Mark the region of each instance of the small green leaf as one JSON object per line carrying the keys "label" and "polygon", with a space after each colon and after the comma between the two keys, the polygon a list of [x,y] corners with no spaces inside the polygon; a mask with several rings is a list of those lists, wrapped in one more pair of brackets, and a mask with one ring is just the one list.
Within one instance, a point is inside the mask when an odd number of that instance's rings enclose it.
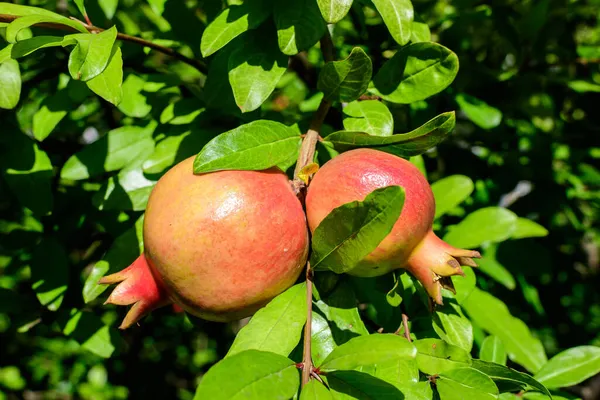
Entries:
{"label": "small green leaf", "polygon": [[95,77],[86,82],[88,88],[101,97],[114,105],[118,105],[121,101],[123,94],[122,88],[123,78],[123,62],[121,49],[115,44],[113,47],[109,62],[105,70]]}
{"label": "small green leaf", "polygon": [[492,362],[497,364],[506,365],[507,356],[506,351],[502,342],[500,338],[496,336],[492,335],[486,337],[483,342],[481,346],[479,357],[482,361]]}
{"label": "small green leaf", "polygon": [[426,374],[433,375],[448,371],[457,368],[469,367],[472,361],[469,352],[438,339],[422,339],[413,342],[418,351],[417,358],[417,362],[420,370]]}
{"label": "small green leaf", "polygon": [[373,79],[374,85],[372,92],[391,102],[403,104],[408,104],[425,99],[442,91],[453,81],[458,71],[458,56],[444,46],[430,42],[421,42],[409,45],[401,49],[389,60],[383,65]]}
{"label": "small green leaf", "polygon": [[14,60],[6,60],[0,64],[0,108],[5,109],[12,109],[16,107],[19,101],[21,92],[21,75],[18,62]]}
{"label": "small green leaf", "polygon": [[87,17],[87,12],[85,8],[84,1],[85,0],[74,0],[75,3],[82,16]]}
{"label": "small green leaf", "polygon": [[346,16],[352,6],[353,0],[317,0],[317,3],[322,15],[324,20],[328,23],[332,24],[336,23]]}
{"label": "small green leaf", "polygon": [[511,236],[511,239],[520,239],[532,237],[544,237],[548,235],[548,230],[541,225],[531,220],[524,218],[518,218],[516,222],[515,228]]}
{"label": "small green leaf", "polygon": [[297,132],[285,125],[274,121],[258,120],[241,126],[218,136],[212,140],[200,151],[194,162],[194,173],[203,173],[220,170],[263,170],[274,166],[288,159],[297,153],[299,144],[301,140]]}
{"label": "small green leaf", "polygon": [[401,45],[407,44],[411,38],[411,27],[414,16],[413,6],[410,0],[373,0],[373,3],[382,17],[384,22],[395,41]]}
{"label": "small green leaf", "polygon": [[241,5],[232,5],[221,12],[207,27],[202,34],[201,43],[201,52],[203,57],[207,57],[223,47],[232,40],[241,34],[249,30],[258,27],[262,22],[268,18],[271,12],[270,2],[263,0],[252,0],[243,2]]}
{"label": "small green leaf", "polygon": [[319,75],[317,88],[325,94],[325,99],[332,101],[336,100],[345,102],[349,102],[356,99],[365,92],[372,75],[372,63],[370,58],[360,47],[355,47],[346,60],[327,62]]}
{"label": "small green leaf", "polygon": [[581,93],[600,93],[600,85],[595,83],[583,80],[574,80],[567,83],[568,87],[576,92]]}
{"label": "small green leaf", "polygon": [[411,25],[411,43],[424,42],[431,42],[431,34],[430,30],[428,26],[425,22],[417,21],[413,21]]}
{"label": "small green leaf", "polygon": [[232,52],[228,61],[228,75],[235,101],[240,110],[245,113],[258,109],[274,90],[277,84],[287,69],[288,63],[288,57],[281,53],[275,43],[270,38],[261,41],[257,40],[239,47]]}
{"label": "small green leaf", "polygon": [[573,386],[578,384],[595,375],[600,372],[600,347],[592,346],[581,346],[568,349],[558,354],[551,359],[535,374],[534,379],[551,389]]}
{"label": "small green leaf", "polygon": [[356,371],[334,371],[327,374],[326,379],[335,400],[367,400],[390,399],[403,399],[404,397],[398,388],[370,375]]}
{"label": "small green leaf", "polygon": [[334,400],[333,396],[329,389],[323,384],[317,380],[313,379],[308,382],[302,389],[300,397],[300,400]]}
{"label": "small green leaf", "polygon": [[98,0],[98,4],[104,13],[106,17],[108,20],[112,20],[113,16],[114,16],[117,9],[118,8],[119,0]]}
{"label": "small green leaf", "polygon": [[148,100],[142,92],[146,83],[144,79],[135,74],[129,74],[126,78],[122,86],[122,99],[117,108],[126,115],[130,117],[139,118],[144,118],[151,111],[152,107],[148,102]]}
{"label": "small green leaf", "polygon": [[446,400],[462,400],[466,398],[473,400],[485,400],[498,399],[498,389],[493,380],[483,373],[473,368],[459,368],[442,373],[436,381],[436,387],[441,399]]}
{"label": "small green leaf", "polygon": [[461,93],[456,96],[456,100],[461,109],[470,120],[478,126],[484,129],[491,129],[496,127],[501,123],[502,117],[502,112],[498,109],[489,105],[483,101],[467,94]]}
{"label": "small green leaf", "polygon": [[546,387],[528,375],[502,365],[497,364],[480,360],[473,360],[472,367],[488,375],[496,384],[501,392],[509,391],[534,390],[544,393],[550,396],[550,393]]}
{"label": "small green leaf", "polygon": [[327,136],[325,140],[332,143],[339,152],[353,149],[366,147],[373,148],[406,158],[421,154],[440,143],[446,136],[450,132],[454,129],[455,123],[455,117],[454,112],[447,112],[437,116],[416,129],[407,133],[388,136],[374,136],[361,132],[353,132],[343,131],[335,132]]}
{"label": "small green leaf", "polygon": [[404,189],[398,186],[390,186],[375,190],[365,197],[364,202],[356,201],[348,203],[336,208],[328,215],[324,219],[315,230],[312,239],[312,247],[311,264],[315,270],[322,269],[328,269],[340,274],[351,270],[365,257],[376,248],[379,244],[389,233],[400,216],[404,202],[405,194]]}
{"label": "small green leaf", "polygon": [[12,56],[12,50],[14,46],[14,44],[8,44],[8,45],[1,49],[0,52],[0,64],[8,60],[11,60],[11,58],[16,58]]}
{"label": "small green leaf", "polygon": [[462,305],[472,321],[483,329],[491,334],[499,337],[504,345],[511,360],[523,366],[528,370],[535,373],[540,370],[547,361],[547,357],[542,344],[539,339],[534,337],[525,323],[519,319],[513,317],[507,307],[502,301],[487,293],[477,288],[475,288],[469,297]]}
{"label": "small green leaf", "polygon": [[439,180],[432,184],[431,187],[434,195],[436,208],[435,217],[437,218],[445,214],[453,209],[467,199],[474,190],[474,186],[473,182],[469,177],[462,175],[452,175]]}
{"label": "small green leaf", "polygon": [[37,244],[33,253],[31,262],[32,286],[41,304],[52,311],[56,311],[60,306],[62,302],[68,286],[69,276],[69,262],[64,247],[54,238],[46,238],[41,243]]}
{"label": "small green leaf", "polygon": [[326,318],[325,318],[319,313],[315,312],[312,316],[311,333],[311,352],[313,363],[316,365],[320,365],[327,356],[338,346],[335,339],[334,339],[332,330]]}
{"label": "small green leaf", "polygon": [[140,155],[143,159],[137,159],[137,161],[121,170],[117,176],[110,177],[98,192],[94,195],[92,203],[100,210],[124,210],[141,211],[145,210],[149,196],[156,182],[145,177],[141,165],[144,159],[153,151],[153,147],[148,147],[145,152]]}
{"label": "small green leaf", "polygon": [[65,38],[74,39],[77,43],[69,56],[68,68],[73,79],[87,81],[97,76],[105,70],[108,65],[113,53],[112,51],[117,35],[117,31],[115,26],[110,28],[97,34],[80,34],[70,35]]}
{"label": "small green leaf", "polygon": [[475,248],[480,246],[486,242],[501,242],[511,237],[516,227],[517,216],[511,211],[507,209],[499,207],[485,207],[477,210],[469,215],[458,224],[450,227],[448,233],[444,236],[443,240],[456,247],[463,248]]}
{"label": "small green leaf", "polygon": [[451,278],[457,294],[453,296],[457,302],[462,305],[464,301],[468,298],[471,293],[476,286],[476,277],[474,272],[472,268],[467,266],[462,266],[464,276],[452,276]]}
{"label": "small green leaf", "polygon": [[318,42],[325,32],[326,25],[321,16],[317,3],[313,0],[298,0],[293,2],[275,2],[274,11],[274,17],[277,30],[278,42],[280,50],[287,55],[294,55],[301,51],[306,50]]}
{"label": "small green leaf", "polygon": [[399,359],[414,359],[417,355],[417,351],[413,345],[404,338],[394,334],[371,334],[373,335],[355,337],[344,344],[334,349],[327,357],[319,367],[320,371],[351,370],[363,366],[377,364]]}
{"label": "small green leaf", "polygon": [[299,342],[306,319],[306,283],[301,283],[292,287],[273,299],[267,306],[261,309],[252,317],[250,321],[237,335],[227,355],[229,357],[242,351],[253,349],[256,350],[267,351],[286,356],[294,349]]}
{"label": "small green leaf", "polygon": [[169,104],[162,112],[160,116],[160,124],[185,125],[192,123],[199,115],[205,111],[201,106],[196,98],[187,98],[185,99],[179,99],[179,100]]}
{"label": "small green leaf", "polygon": [[77,31],[88,34],[87,30],[81,23],[53,13],[47,14],[39,13],[41,14],[23,16],[12,21],[6,28],[6,40],[10,43],[17,43],[17,36],[19,32],[34,25],[42,23],[51,23],[65,25],[70,27]]}
{"label": "small green leaf", "polygon": [[55,36],[36,36],[31,38],[19,41],[13,45],[9,45],[13,47],[10,52],[10,56],[14,59],[20,58],[28,55],[40,49],[51,47],[57,47],[65,45],[65,40],[63,37]]}
{"label": "small green leaf", "polygon": [[[79,106],[83,101],[87,94],[88,90],[70,82],[68,87],[59,90],[54,94],[44,99],[38,111],[33,115],[33,124],[32,128],[34,138],[39,141],[43,141],[53,132],[56,127],[70,111]],[[74,92],[77,96],[71,96]]]}
{"label": "small green leaf", "polygon": [[299,388],[299,374],[294,362],[280,355],[272,353],[254,350],[248,350],[223,359],[213,366],[203,377],[196,391],[194,399],[199,400],[209,399],[214,400],[262,400],[266,399],[285,400],[292,398]]}
{"label": "small green leaf", "polygon": [[491,244],[485,248],[482,258],[477,261],[480,271],[489,276],[506,287],[508,289],[513,291],[516,287],[516,282],[511,272],[497,260],[497,252],[498,244]]}
{"label": "small green leaf", "polygon": [[64,313],[59,319],[59,323],[64,334],[70,337],[79,343],[85,349],[103,358],[109,358],[115,350],[115,345],[112,341],[113,337],[118,338],[119,336],[115,330],[104,324],[100,318],[91,312],[85,312],[77,309],[73,309],[68,313]]}
{"label": "small green leaf", "polygon": [[433,327],[435,331],[441,339],[450,344],[459,347],[468,352],[471,351],[473,344],[473,328],[470,321],[464,315],[459,305],[453,299],[445,299],[445,304],[441,307],[437,307],[433,319]]}
{"label": "small green leaf", "polygon": [[343,124],[345,130],[349,131],[362,132],[376,136],[392,136],[394,124],[392,114],[384,103],[374,100],[367,101],[353,101],[343,108],[344,117]]}

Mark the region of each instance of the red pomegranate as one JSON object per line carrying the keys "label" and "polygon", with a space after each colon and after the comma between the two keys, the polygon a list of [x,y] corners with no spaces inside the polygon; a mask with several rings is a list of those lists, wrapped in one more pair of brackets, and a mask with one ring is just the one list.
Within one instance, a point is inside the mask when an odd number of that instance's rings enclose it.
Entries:
{"label": "red pomegranate", "polygon": [[309,246],[305,215],[301,205],[292,190],[286,175],[276,168],[263,171],[223,171],[198,175],[193,174],[193,158],[189,158],[174,167],[160,179],[150,196],[145,215],[143,233],[145,251],[131,266],[117,273],[104,277],[99,282],[103,284],[119,283],[106,302],[121,305],[132,305],[120,328],[127,328],[153,309],[173,302],[191,314],[211,321],[229,321],[249,316],[293,284],[305,265]]}
{"label": "red pomegranate", "polygon": [[408,161],[390,154],[370,149],[359,149],[346,152],[329,161],[317,172],[308,189],[306,200],[307,215],[310,229],[314,231],[323,219],[334,209],[346,203],[358,200],[362,201],[372,190],[393,185],[399,185],[405,189],[405,200],[402,212],[389,235],[348,274],[363,277],[379,276],[402,267],[412,273],[423,285],[433,300],[442,305],[441,287],[445,287],[453,291],[452,281],[448,278],[453,275],[464,275],[460,265],[477,266],[471,258],[479,258],[480,254],[475,251],[454,248],[438,238],[432,230],[435,210],[435,203],[432,191],[426,179],[416,167]]}

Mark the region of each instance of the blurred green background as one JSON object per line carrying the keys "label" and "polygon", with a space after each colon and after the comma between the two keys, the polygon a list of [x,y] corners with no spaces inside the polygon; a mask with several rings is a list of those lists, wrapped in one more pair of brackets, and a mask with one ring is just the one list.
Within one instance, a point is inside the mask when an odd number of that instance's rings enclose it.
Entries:
{"label": "blurred green background", "polygon": [[[126,266],[139,252],[140,218],[151,183],[175,162],[195,153],[214,135],[261,116],[305,128],[319,100],[314,87],[320,50],[314,48],[292,59],[289,70],[262,109],[241,116],[225,98],[202,98],[205,77],[190,66],[130,43],[123,43],[125,101],[117,108],[98,99],[66,76],[67,51],[60,48],[41,51],[19,62],[24,85],[16,111],[0,109],[0,341],[0,399],[111,399],[142,398],[191,399],[203,372],[226,353],[241,324],[221,324],[192,320],[166,306],[127,331],[115,330],[125,310],[101,306],[106,296],[89,278]],[[430,182],[455,174],[470,176],[476,187],[469,199],[436,223],[436,230],[455,223],[471,211],[486,206],[503,206],[548,228],[549,236],[490,245],[484,249],[486,273],[478,273],[478,285],[506,302],[513,315],[523,320],[543,342],[549,356],[571,346],[600,343],[600,235],[598,219],[600,196],[600,0],[429,1],[413,0],[416,17],[431,29],[431,38],[457,53],[461,67],[456,81],[441,94],[410,105],[391,105],[396,132],[407,132],[442,112],[457,109],[457,127],[445,142],[422,157]],[[150,139],[176,149],[170,159],[152,158],[142,166],[149,183],[127,184],[127,174],[101,171],[85,181],[61,180],[57,171],[84,145],[127,123],[145,127],[163,121],[166,106],[176,97],[186,98],[190,110],[213,107],[218,110],[191,116],[194,125],[161,125]],[[200,40],[204,27],[226,4],[216,0],[88,0],[85,5],[95,26],[115,26],[122,32],[158,41],[191,57],[200,58]],[[378,67],[396,46],[369,0],[355,0],[350,14],[335,26],[332,37],[340,58],[347,55],[355,44],[363,47]],[[47,154],[53,169],[41,169],[26,182],[15,178],[22,166],[31,164],[41,150]],[[37,6],[69,15],[79,15],[73,2],[32,0],[15,3]],[[341,111],[333,109],[326,121],[326,131],[341,129]],[[600,396],[598,377],[586,383],[590,396]],[[43,136],[53,133],[36,147],[27,136]],[[43,280],[57,283],[50,292],[40,289]],[[106,152],[106,141],[93,149]]]}

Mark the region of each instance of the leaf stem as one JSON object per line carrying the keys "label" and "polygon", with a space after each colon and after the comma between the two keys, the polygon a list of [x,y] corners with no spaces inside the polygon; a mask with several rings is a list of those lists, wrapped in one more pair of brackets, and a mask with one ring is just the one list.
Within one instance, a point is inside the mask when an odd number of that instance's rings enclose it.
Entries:
{"label": "leaf stem", "polygon": [[[206,74],[208,70],[206,65],[202,61],[190,58],[172,49],[157,44],[138,37],[133,36],[121,33],[117,33],[117,39],[119,40],[134,43],[152,49],[181,61],[195,68],[202,73]],[[42,23],[38,24],[34,24],[37,26],[54,29],[76,32],[74,28],[64,25],[56,23]],[[10,23],[21,16],[5,14],[0,14],[0,22]],[[105,30],[103,29],[80,21],[85,28],[91,33],[99,33]]]}
{"label": "leaf stem", "polygon": [[310,262],[307,262],[306,271],[306,294],[307,318],[304,329],[303,359],[302,364],[303,365],[302,372],[302,386],[308,383],[313,373],[313,366],[311,354],[312,319],[312,314],[313,280],[312,271],[310,267]]}

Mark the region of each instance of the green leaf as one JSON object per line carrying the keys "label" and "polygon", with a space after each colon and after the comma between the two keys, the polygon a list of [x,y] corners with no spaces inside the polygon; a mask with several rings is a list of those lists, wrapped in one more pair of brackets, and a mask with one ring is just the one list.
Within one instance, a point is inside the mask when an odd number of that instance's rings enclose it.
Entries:
{"label": "green leaf", "polygon": [[544,237],[548,235],[548,230],[541,225],[535,222],[525,218],[518,218],[516,222],[515,228],[511,236],[511,239],[520,239],[532,237]]}
{"label": "green leaf", "polygon": [[489,105],[483,101],[475,97],[462,93],[456,96],[456,100],[461,109],[470,120],[482,129],[491,129],[496,127],[501,123],[502,117],[502,112],[498,109]]}
{"label": "green leaf", "polygon": [[53,209],[53,192],[52,188],[53,172],[51,161],[47,154],[38,147],[37,143],[19,132],[8,134],[10,132],[3,132],[0,139],[2,151],[0,155],[0,165],[7,185],[22,205],[28,208],[37,215],[47,215]]}
{"label": "green leaf", "polygon": [[32,128],[34,138],[39,141],[43,141],[53,132],[56,127],[70,111],[79,106],[83,101],[88,93],[84,86],[73,82],[69,82],[68,86],[59,90],[54,94],[44,99],[39,110],[33,115],[33,124]]}
{"label": "green leaf", "polygon": [[372,92],[391,102],[403,104],[408,104],[425,99],[442,91],[452,83],[458,71],[458,56],[444,46],[430,42],[421,42],[409,45],[401,49],[389,60],[383,65],[373,79],[374,85]]}
{"label": "green leaf", "polygon": [[373,3],[382,17],[384,22],[395,41],[401,45],[405,45],[411,40],[411,27],[414,16],[413,6],[410,0],[373,0]]}
{"label": "green leaf", "polygon": [[209,399],[214,400],[256,400],[271,399],[288,400],[296,393],[299,387],[299,374],[294,362],[280,355],[272,353],[254,350],[248,350],[223,359],[213,366],[203,377],[196,391],[194,399],[199,400]]}
{"label": "green leaf", "polygon": [[98,4],[104,13],[106,17],[108,20],[112,20],[113,17],[118,7],[119,0],[98,0]]}
{"label": "green leaf", "polygon": [[480,350],[479,357],[482,361],[486,361],[491,362],[498,364],[505,365],[507,357],[506,351],[502,343],[501,339],[497,336],[492,335],[486,337],[483,342]]}
{"label": "green leaf", "polygon": [[126,78],[122,86],[122,99],[117,108],[126,115],[130,117],[139,118],[144,118],[151,111],[152,107],[148,102],[147,98],[142,92],[146,83],[144,79],[134,74],[130,74]]}
{"label": "green leaf", "polygon": [[328,23],[332,24],[336,23],[346,16],[352,6],[353,0],[317,0],[317,3],[322,15],[324,20]]}
{"label": "green leaf", "polygon": [[496,384],[500,390],[500,392],[508,391],[535,390],[544,393],[550,396],[550,393],[546,387],[530,376],[505,366],[481,360],[473,360],[472,367],[488,375]]}
{"label": "green leaf", "polygon": [[413,342],[418,351],[417,358],[417,362],[420,370],[424,373],[431,375],[437,374],[457,368],[469,367],[472,361],[469,352],[438,339],[422,339]]}
{"label": "green leaf", "polygon": [[600,372],[600,347],[592,346],[581,346],[568,349],[558,354],[552,358],[535,374],[534,379],[551,389],[573,386],[578,384],[595,375]]}
{"label": "green leaf", "polygon": [[394,386],[370,375],[356,371],[334,371],[327,374],[327,382],[333,395],[333,400],[368,400],[391,399],[404,399],[402,393]]}
{"label": "green leaf", "polygon": [[583,80],[575,80],[567,83],[568,87],[576,92],[581,93],[589,93],[587,92],[596,93],[600,93],[600,85],[595,83]]}
{"label": "green leaf", "polygon": [[333,400],[333,396],[327,387],[316,379],[312,379],[306,384],[304,386],[301,391],[300,400]]}
{"label": "green leaf", "polygon": [[343,108],[344,117],[343,122],[344,129],[348,131],[364,132],[370,135],[379,136],[391,136],[393,132],[394,123],[392,114],[384,103],[374,100],[366,101],[353,101]]}
{"label": "green leaf", "polygon": [[477,210],[469,215],[458,224],[450,227],[448,233],[444,236],[443,240],[456,247],[463,248],[475,248],[480,246],[486,242],[500,242],[510,238],[514,231],[516,226],[517,216],[511,211],[507,209],[499,207],[485,207]]}
{"label": "green leaf", "polygon": [[8,45],[1,49],[0,52],[0,64],[12,58],[12,50],[14,46],[13,44],[8,44]]}
{"label": "green leaf", "polygon": [[135,223],[135,225],[128,229],[114,240],[111,246],[102,259],[95,264],[92,269],[84,284],[82,295],[85,303],[89,303],[94,300],[110,286],[98,284],[98,280],[106,275],[122,270],[135,260],[144,250],[143,243],[143,226],[144,216],[142,215]]}
{"label": "green leaf", "polygon": [[32,279],[33,281],[32,287],[40,303],[51,311],[56,311],[60,306],[62,302],[66,291],[68,287],[69,275],[69,262],[64,247],[54,238],[46,238],[41,243],[37,244],[32,255],[31,268]]}
{"label": "green leaf", "polygon": [[431,33],[429,28],[427,24],[423,22],[419,21],[413,21],[411,25],[411,43],[424,42],[431,42]]}
{"label": "green leaf", "polygon": [[457,294],[453,296],[457,302],[462,305],[464,301],[468,298],[471,293],[476,286],[476,276],[471,267],[463,266],[462,267],[465,276],[452,276],[451,278]]}
{"label": "green leaf", "polygon": [[112,355],[116,348],[112,338],[119,337],[118,333],[113,329],[103,323],[101,319],[91,312],[85,312],[77,309],[73,309],[68,313],[63,313],[59,319],[59,323],[64,334],[70,337],[76,341],[85,349],[103,358],[108,358]]}
{"label": "green leaf", "polygon": [[10,56],[14,59],[20,58],[28,55],[42,48],[55,47],[63,46],[65,44],[65,40],[63,37],[55,36],[36,36],[31,38],[19,41],[13,45],[11,45]]}
{"label": "green leaf", "polygon": [[61,170],[61,178],[71,180],[81,180],[97,176],[103,173],[113,171],[117,171],[130,164],[137,159],[149,156],[152,152],[154,148],[154,141],[152,138],[152,130],[147,127],[129,126],[124,126],[108,132],[108,134],[97,141],[87,146],[82,150],[69,158]]}
{"label": "green leaf", "polygon": [[118,105],[121,101],[123,94],[122,88],[123,78],[123,62],[121,49],[115,44],[113,47],[109,62],[105,70],[95,77],[86,82],[88,88],[101,97],[114,105]]}
{"label": "green leaf", "polygon": [[251,349],[266,351],[286,356],[294,349],[299,342],[306,319],[306,283],[301,283],[292,287],[273,299],[267,306],[261,309],[252,317],[250,321],[237,335],[226,357]]}
{"label": "green leaf", "polygon": [[112,51],[117,35],[117,31],[115,25],[109,29],[96,34],[80,34],[70,35],[65,38],[74,39],[77,43],[71,52],[68,63],[68,69],[73,79],[87,81],[97,76],[105,70],[108,65],[113,53]]}
{"label": "green leaf", "polygon": [[257,40],[239,47],[232,52],[228,61],[228,75],[235,101],[240,110],[245,113],[258,109],[261,105],[271,94],[287,69],[288,63],[288,57],[281,53],[275,43],[269,38],[261,41]]}
{"label": "green leaf", "polygon": [[86,28],[81,23],[59,15],[58,14],[50,13],[50,15],[41,12],[40,14],[23,16],[12,21],[6,28],[6,40],[10,43],[17,43],[17,36],[19,32],[34,25],[44,23],[50,23],[64,25],[68,26],[77,31],[89,34]]}
{"label": "green leaf", "polygon": [[201,106],[196,98],[188,98],[186,99],[180,99],[177,101],[169,104],[162,112],[160,116],[160,124],[182,125],[186,125],[191,123],[201,114],[206,110]]}
{"label": "green leaf", "polygon": [[375,190],[365,197],[364,201],[356,201],[348,203],[336,208],[328,215],[324,219],[315,230],[312,237],[312,246],[311,265],[315,270],[322,269],[328,269],[340,274],[351,270],[365,257],[372,252],[389,233],[400,216],[403,207],[405,195],[404,189],[398,186],[389,186]]}
{"label": "green leaf", "polygon": [[525,323],[519,319],[512,316],[506,306],[502,301],[487,293],[479,289],[475,288],[469,297],[462,305],[465,310],[473,322],[489,333],[499,337],[504,345],[511,360],[523,366],[528,370],[535,373],[548,361],[542,344],[539,339],[534,337]]}
{"label": "green leaf", "polygon": [[493,381],[485,374],[473,368],[459,368],[442,373],[436,381],[436,387],[441,400],[461,400],[467,398],[473,400],[483,400],[498,399],[498,389]]}
{"label": "green leaf", "polygon": [[319,75],[317,88],[325,94],[325,99],[331,101],[338,101],[349,102],[356,99],[365,92],[372,75],[372,63],[370,58],[360,47],[354,47],[348,57],[344,60],[330,62],[326,63]]}
{"label": "green leaf", "polygon": [[326,318],[315,312],[312,316],[311,333],[311,352],[313,363],[319,366],[322,362],[337,346],[336,342],[333,336],[332,330]]}
{"label": "green leaf", "polygon": [[19,101],[21,92],[21,75],[18,62],[14,60],[6,60],[0,64],[0,108],[5,109],[12,109],[16,107]]}
{"label": "green leaf", "polygon": [[92,200],[93,204],[100,210],[124,210],[141,211],[145,210],[149,196],[156,182],[146,178],[143,172],[142,165],[143,160],[153,151],[153,148],[149,148],[141,155],[142,159],[122,169],[116,177],[110,177],[103,186],[94,196]]}
{"label": "green leaf", "polygon": [[338,151],[345,151],[353,149],[366,147],[373,148],[393,154],[405,158],[421,154],[440,143],[446,136],[450,132],[454,129],[455,123],[455,116],[454,112],[447,112],[437,116],[416,129],[407,133],[388,136],[374,136],[361,132],[338,131],[327,136],[325,140],[331,142]]}
{"label": "green leaf", "polygon": [[251,0],[245,2],[240,5],[232,5],[221,12],[207,27],[202,34],[201,43],[201,52],[203,57],[207,57],[223,47],[232,40],[241,34],[249,30],[257,27],[270,16],[271,10],[269,1],[261,0]]}
{"label": "green leaf", "polygon": [[298,0],[293,2],[275,2],[274,11],[274,17],[277,30],[278,44],[281,51],[287,55],[294,55],[301,51],[308,49],[318,42],[325,32],[326,25],[321,16],[317,3],[313,0]]}
{"label": "green leaf", "polygon": [[49,16],[53,16],[57,18],[64,18],[70,21],[69,19],[58,14],[45,9],[40,7],[25,6],[21,5],[3,2],[4,3],[0,3],[0,14],[8,14],[18,16],[38,15]]}
{"label": "green leaf", "polygon": [[326,372],[337,370],[350,370],[358,368],[358,367],[382,363],[398,359],[414,359],[417,354],[415,347],[404,338],[394,334],[371,334],[373,335],[355,337],[344,344],[334,349],[327,357],[319,367],[320,370]]}
{"label": "green leaf", "polygon": [[516,282],[511,272],[498,261],[496,255],[498,246],[495,244],[491,244],[485,248],[482,258],[477,261],[480,271],[489,276],[506,287],[508,289],[513,291],[516,287]]}
{"label": "green leaf", "polygon": [[221,170],[264,170],[285,161],[297,153],[301,139],[296,131],[278,122],[265,120],[258,120],[238,127],[222,134],[213,139],[200,151],[194,162],[194,173],[203,173]]}
{"label": "green leaf", "polygon": [[474,189],[473,181],[469,177],[462,175],[452,175],[435,182],[431,187],[434,195],[436,208],[435,217],[437,218],[445,214],[453,209],[464,201],[470,196]]}
{"label": "green leaf", "polygon": [[459,305],[453,299],[446,299],[445,304],[441,307],[437,307],[432,320],[434,329],[441,339],[450,344],[459,347],[468,352],[471,351],[473,344],[473,329],[470,321],[464,315]]}

